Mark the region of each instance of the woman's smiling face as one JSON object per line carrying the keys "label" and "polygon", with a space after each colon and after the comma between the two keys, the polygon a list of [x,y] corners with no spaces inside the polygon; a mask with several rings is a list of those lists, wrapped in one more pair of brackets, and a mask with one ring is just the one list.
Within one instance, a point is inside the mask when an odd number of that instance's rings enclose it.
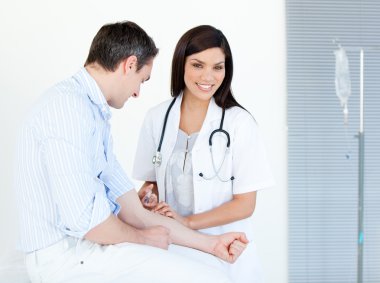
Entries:
{"label": "woman's smiling face", "polygon": [[217,48],[210,48],[198,53],[195,53],[187,57],[185,63],[184,79],[185,83],[184,95],[191,95],[200,100],[210,100],[222,83],[225,76],[225,55],[221,48],[215,47]]}

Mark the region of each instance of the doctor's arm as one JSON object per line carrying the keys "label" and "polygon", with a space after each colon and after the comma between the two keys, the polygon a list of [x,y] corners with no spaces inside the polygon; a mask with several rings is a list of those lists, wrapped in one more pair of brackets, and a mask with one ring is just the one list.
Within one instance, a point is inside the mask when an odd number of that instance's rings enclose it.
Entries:
{"label": "doctor's arm", "polygon": [[218,226],[223,225],[247,218],[253,214],[256,203],[256,191],[246,193],[233,195],[233,199],[211,210],[201,213],[183,217],[171,209],[169,205],[163,202],[159,203],[153,210],[153,211],[175,219],[188,227],[195,230]]}
{"label": "doctor's arm", "polygon": [[218,257],[225,261],[232,263],[238,258],[245,248],[248,241],[244,233],[236,232],[227,233],[217,236],[203,234],[192,230],[182,225],[178,222],[170,218],[157,214],[151,212],[143,208],[137,194],[133,189],[120,197],[117,200],[121,207],[118,217],[124,222],[136,228],[141,229],[159,225],[169,229],[170,237],[173,243],[184,246],[200,250],[209,253]]}

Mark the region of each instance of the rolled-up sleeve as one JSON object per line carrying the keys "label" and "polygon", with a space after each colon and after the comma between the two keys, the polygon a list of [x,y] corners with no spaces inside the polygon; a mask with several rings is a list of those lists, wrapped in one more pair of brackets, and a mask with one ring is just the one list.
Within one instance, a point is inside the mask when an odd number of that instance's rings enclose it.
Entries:
{"label": "rolled-up sleeve", "polygon": [[81,238],[91,229],[108,218],[111,213],[111,209],[104,185],[92,176],[90,160],[86,155],[86,153],[78,149],[74,145],[63,139],[50,139],[45,141],[42,147],[45,167],[48,177],[49,186],[59,217],[56,224],[65,234]]}
{"label": "rolled-up sleeve", "polygon": [[65,234],[81,238],[90,230],[94,227],[107,219],[111,213],[111,209],[104,185],[92,176],[90,160],[85,153],[74,145],[63,139],[49,139],[44,142],[43,151],[44,164],[47,172],[50,191],[54,200],[59,217],[56,224]]}
{"label": "rolled-up sleeve", "polygon": [[[58,100],[50,109],[49,122],[42,129],[44,138],[40,142],[41,165],[46,173],[50,197],[53,201],[52,210],[56,212],[57,217],[55,225],[65,234],[81,238],[90,230],[107,219],[114,209],[107,195],[106,187],[98,178],[94,169],[93,161],[94,151],[97,145],[93,140],[95,125],[93,113],[87,101],[68,95]],[[65,122],[59,119],[64,115],[54,115],[61,110],[65,109]]]}
{"label": "rolled-up sleeve", "polygon": [[107,194],[108,198],[114,203],[116,203],[116,199],[121,196],[135,187],[134,184],[127,175],[123,169],[118,161],[115,158],[112,163],[108,166],[106,170],[104,170],[100,176],[100,178],[104,183],[108,189]]}

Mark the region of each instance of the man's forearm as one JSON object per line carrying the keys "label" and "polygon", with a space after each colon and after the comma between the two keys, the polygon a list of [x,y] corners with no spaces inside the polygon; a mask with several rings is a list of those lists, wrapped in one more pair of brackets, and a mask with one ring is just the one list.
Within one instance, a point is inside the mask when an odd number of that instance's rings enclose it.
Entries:
{"label": "man's forearm", "polygon": [[124,242],[138,243],[142,243],[142,240],[137,229],[123,222],[119,218],[112,214],[103,222],[99,224],[86,233],[87,234],[83,237],[87,240],[100,244],[116,244]]}
{"label": "man's forearm", "polygon": [[205,235],[187,228],[173,219],[153,213],[143,208],[139,199],[135,191],[130,191],[117,199],[117,202],[122,206],[118,216],[122,221],[131,225],[132,226],[140,228],[144,228],[157,225],[161,225],[169,229],[170,231],[171,240],[176,244],[197,249],[209,253],[214,253],[213,249],[214,247],[215,241],[214,237]]}

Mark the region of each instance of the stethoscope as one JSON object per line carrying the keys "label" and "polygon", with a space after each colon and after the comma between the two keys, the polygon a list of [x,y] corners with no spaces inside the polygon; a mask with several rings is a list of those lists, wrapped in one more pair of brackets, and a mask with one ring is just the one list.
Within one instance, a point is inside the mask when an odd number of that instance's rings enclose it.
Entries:
{"label": "stethoscope", "polygon": [[[229,177],[231,178],[225,179],[220,177],[219,174],[225,160],[226,155],[229,153],[230,147],[230,136],[228,132],[223,129],[224,118],[225,114],[225,109],[223,108],[221,121],[219,128],[214,130],[210,135],[209,140],[209,148],[213,167],[214,175],[210,176],[206,176],[200,171],[199,176],[206,180],[211,180],[216,177],[222,182],[227,182],[235,180],[234,176]],[[218,168],[216,167],[212,150],[212,141],[213,137],[216,133],[220,133],[224,134],[227,140],[226,147],[224,154],[223,159]],[[152,163],[158,167],[162,164],[162,158],[161,149],[166,128],[168,117],[171,110],[177,98],[174,98],[170,104],[165,114],[164,122],[163,127],[161,133],[159,144],[156,153],[152,159]]]}

